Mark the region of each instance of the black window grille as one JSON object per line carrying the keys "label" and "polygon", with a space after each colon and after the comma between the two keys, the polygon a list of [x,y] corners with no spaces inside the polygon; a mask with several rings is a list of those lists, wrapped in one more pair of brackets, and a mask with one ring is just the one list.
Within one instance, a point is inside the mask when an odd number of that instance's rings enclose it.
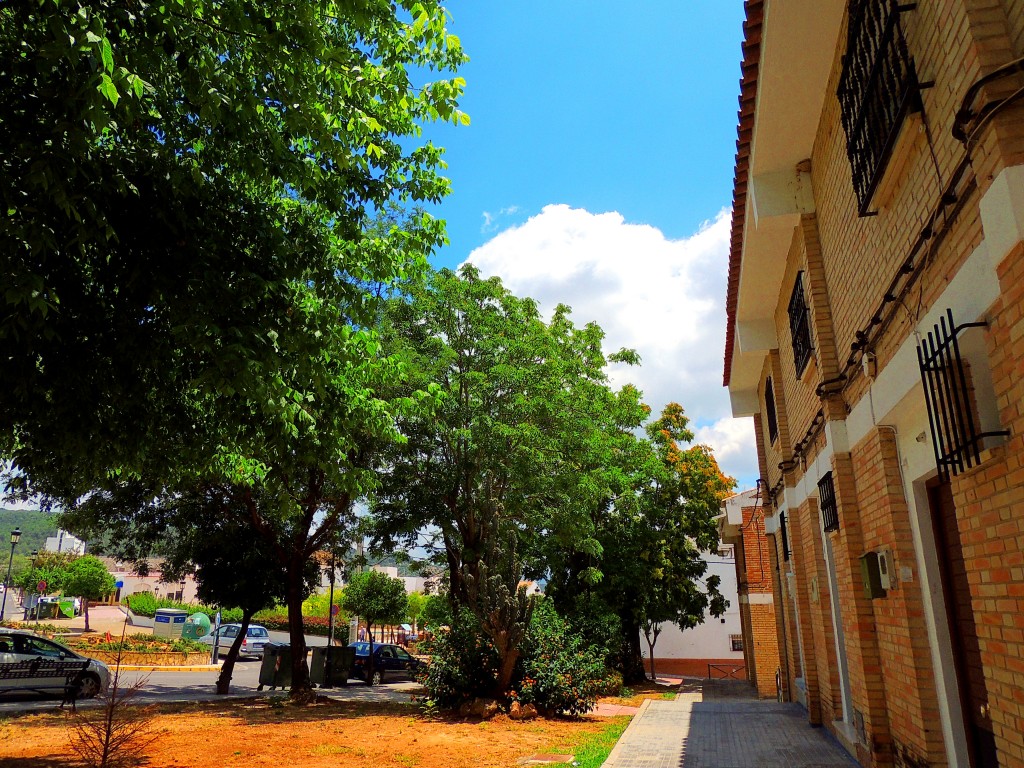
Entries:
{"label": "black window grille", "polygon": [[1007,431],[980,432],[974,416],[967,374],[957,338],[964,329],[985,326],[984,321],[955,325],[951,309],[947,309],[946,313],[922,341],[917,348],[937,468],[942,482],[981,462],[980,452],[983,440],[988,437],[1009,435]]}
{"label": "black window grille", "polygon": [[767,421],[769,440],[770,443],[774,443],[778,435],[778,428],[776,408],[772,380],[769,376],[766,381],[765,390],[765,409]]}
{"label": "black window grille", "polygon": [[906,115],[921,108],[919,83],[900,23],[900,12],[914,8],[913,4],[901,4],[896,0],[850,0],[847,44],[837,93],[847,140],[847,149],[860,215],[868,215],[872,196],[884,172]]}
{"label": "black window grille", "polygon": [[819,503],[824,531],[829,532],[839,529],[839,520],[832,473],[830,470],[818,481]]}
{"label": "black window grille", "polygon": [[803,286],[803,274],[801,270],[797,275],[790,301],[788,310],[795,366],[797,377],[801,376],[811,358],[811,343],[809,317]]}
{"label": "black window grille", "polygon": [[791,552],[789,542],[787,527],[787,517],[785,511],[780,514],[780,529],[782,540],[783,557],[784,561],[789,561]]}

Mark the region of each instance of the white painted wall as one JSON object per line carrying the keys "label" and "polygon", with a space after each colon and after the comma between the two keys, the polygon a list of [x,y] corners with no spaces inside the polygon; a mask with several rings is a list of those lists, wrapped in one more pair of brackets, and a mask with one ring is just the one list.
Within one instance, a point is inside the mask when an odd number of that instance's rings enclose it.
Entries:
{"label": "white painted wall", "polygon": [[[673,624],[663,624],[654,652],[655,659],[734,659],[741,664],[743,660],[743,652],[731,652],[730,635],[741,635],[741,628],[735,560],[722,558],[716,553],[705,553],[704,558],[708,564],[707,576],[718,575],[721,579],[720,590],[729,602],[728,610],[720,619],[707,615],[704,623],[684,632]],[[649,655],[646,641],[641,631],[641,645],[645,658]]]}

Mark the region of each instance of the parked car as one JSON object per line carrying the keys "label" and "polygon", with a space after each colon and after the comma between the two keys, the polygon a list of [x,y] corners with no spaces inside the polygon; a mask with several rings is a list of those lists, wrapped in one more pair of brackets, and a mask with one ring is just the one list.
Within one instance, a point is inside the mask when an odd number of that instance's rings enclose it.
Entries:
{"label": "parked car", "polygon": [[417,671],[424,663],[399,646],[390,644],[373,644],[373,671],[372,676],[368,678],[368,662],[370,654],[370,643],[366,641],[360,641],[349,644],[357,651],[352,676],[360,678],[370,685],[380,685],[386,677],[402,675],[414,678]]}
{"label": "parked car", "polygon": [[[6,663],[47,659],[76,660],[88,661],[89,665],[82,676],[76,698],[91,698],[106,690],[110,680],[110,670],[103,662],[83,656],[60,644],[26,630],[0,628],[0,663]],[[36,678],[30,677],[0,681],[4,689],[10,691],[48,689],[53,690],[63,685],[64,678]]]}
{"label": "parked car", "polygon": [[[262,658],[266,643],[270,642],[269,631],[261,625],[250,624],[248,630],[240,648],[239,657],[251,657]],[[211,633],[200,638],[198,642],[212,647],[216,636],[218,647],[218,655],[227,655],[241,628],[240,624],[223,624],[217,633]]]}

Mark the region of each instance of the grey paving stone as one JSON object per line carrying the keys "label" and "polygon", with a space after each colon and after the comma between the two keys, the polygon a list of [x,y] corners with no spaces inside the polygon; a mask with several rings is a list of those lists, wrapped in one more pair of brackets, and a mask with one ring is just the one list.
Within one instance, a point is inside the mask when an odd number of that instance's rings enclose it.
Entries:
{"label": "grey paving stone", "polygon": [[691,692],[683,693],[674,701],[649,701],[641,708],[605,763],[603,768],[856,768],[857,764],[823,729],[809,727],[804,711],[797,705],[758,701],[731,688],[723,697],[710,690],[707,700],[701,693]]}

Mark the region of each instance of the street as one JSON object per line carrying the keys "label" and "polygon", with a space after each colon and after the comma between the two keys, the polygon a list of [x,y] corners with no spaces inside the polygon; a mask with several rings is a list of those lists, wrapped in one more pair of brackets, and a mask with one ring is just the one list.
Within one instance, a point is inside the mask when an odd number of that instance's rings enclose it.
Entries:
{"label": "street", "polygon": [[[187,701],[214,701],[226,698],[213,693],[218,671],[211,670],[199,672],[146,672],[126,671],[121,673],[119,686],[127,686],[144,679],[143,693],[135,700],[141,703],[169,703]],[[419,688],[418,684],[407,680],[398,680],[374,687],[368,686],[353,677],[349,685],[319,690],[320,694],[339,700],[408,702],[412,692]],[[236,662],[229,697],[276,696],[286,695],[287,691],[257,690],[261,660],[247,660]],[[59,706],[60,698],[7,694],[0,697],[0,718],[6,713],[51,710]],[[79,702],[78,706],[95,706],[97,702],[87,700]]]}

